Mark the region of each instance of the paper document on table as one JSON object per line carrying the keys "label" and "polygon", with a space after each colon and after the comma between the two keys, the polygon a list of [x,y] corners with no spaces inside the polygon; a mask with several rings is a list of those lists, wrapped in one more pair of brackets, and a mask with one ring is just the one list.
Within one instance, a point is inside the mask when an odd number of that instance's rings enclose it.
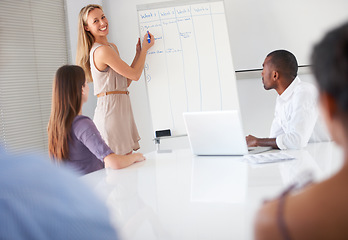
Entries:
{"label": "paper document on table", "polygon": [[258,164],[267,163],[278,162],[286,160],[291,160],[296,158],[286,153],[264,153],[262,154],[244,155],[243,159],[249,161],[247,162]]}

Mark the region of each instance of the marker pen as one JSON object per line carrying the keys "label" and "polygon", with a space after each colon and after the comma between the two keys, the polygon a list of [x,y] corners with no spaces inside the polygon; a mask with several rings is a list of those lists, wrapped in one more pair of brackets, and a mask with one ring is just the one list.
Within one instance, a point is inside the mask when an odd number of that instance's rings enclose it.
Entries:
{"label": "marker pen", "polygon": [[151,41],[150,35],[148,30],[147,32],[148,36],[147,41],[148,39],[148,43],[152,42]]}

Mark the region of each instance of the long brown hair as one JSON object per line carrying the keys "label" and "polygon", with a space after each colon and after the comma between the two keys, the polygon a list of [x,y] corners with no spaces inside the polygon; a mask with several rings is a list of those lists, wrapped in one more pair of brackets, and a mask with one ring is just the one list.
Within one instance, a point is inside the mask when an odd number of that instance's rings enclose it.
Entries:
{"label": "long brown hair", "polygon": [[89,12],[97,8],[101,9],[103,11],[102,7],[100,5],[94,4],[89,4],[81,9],[79,14],[78,21],[78,40],[77,45],[76,60],[76,64],[82,67],[86,73],[86,77],[88,82],[92,82],[93,80],[91,75],[89,55],[93,44],[95,40],[93,35],[88,31],[85,30],[85,26],[87,26],[87,19]]}
{"label": "long brown hair", "polygon": [[64,65],[57,70],[53,83],[51,113],[48,125],[48,148],[50,156],[59,161],[64,161],[69,159],[69,151],[68,142],[70,138],[70,131],[74,119],[80,112],[82,105],[82,88],[85,83],[85,74],[82,68],[75,65]]}

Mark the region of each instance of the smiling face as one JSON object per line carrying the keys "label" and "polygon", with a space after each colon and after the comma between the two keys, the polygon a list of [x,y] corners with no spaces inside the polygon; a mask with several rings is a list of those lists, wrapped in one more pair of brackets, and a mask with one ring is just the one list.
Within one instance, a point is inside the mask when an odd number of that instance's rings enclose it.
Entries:
{"label": "smiling face", "polygon": [[98,8],[95,8],[89,12],[87,19],[87,26],[85,26],[85,30],[90,32],[94,37],[96,40],[101,37],[106,37],[108,33],[108,21],[104,14],[102,10]]}

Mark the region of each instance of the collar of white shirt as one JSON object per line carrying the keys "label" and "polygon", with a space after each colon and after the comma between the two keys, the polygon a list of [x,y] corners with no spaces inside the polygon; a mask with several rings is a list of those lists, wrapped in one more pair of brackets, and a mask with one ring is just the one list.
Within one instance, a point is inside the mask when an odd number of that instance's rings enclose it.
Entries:
{"label": "collar of white shirt", "polygon": [[285,90],[280,96],[279,94],[279,98],[284,101],[288,100],[292,94],[294,89],[296,85],[297,85],[302,81],[298,78],[300,77],[296,77],[293,81]]}

